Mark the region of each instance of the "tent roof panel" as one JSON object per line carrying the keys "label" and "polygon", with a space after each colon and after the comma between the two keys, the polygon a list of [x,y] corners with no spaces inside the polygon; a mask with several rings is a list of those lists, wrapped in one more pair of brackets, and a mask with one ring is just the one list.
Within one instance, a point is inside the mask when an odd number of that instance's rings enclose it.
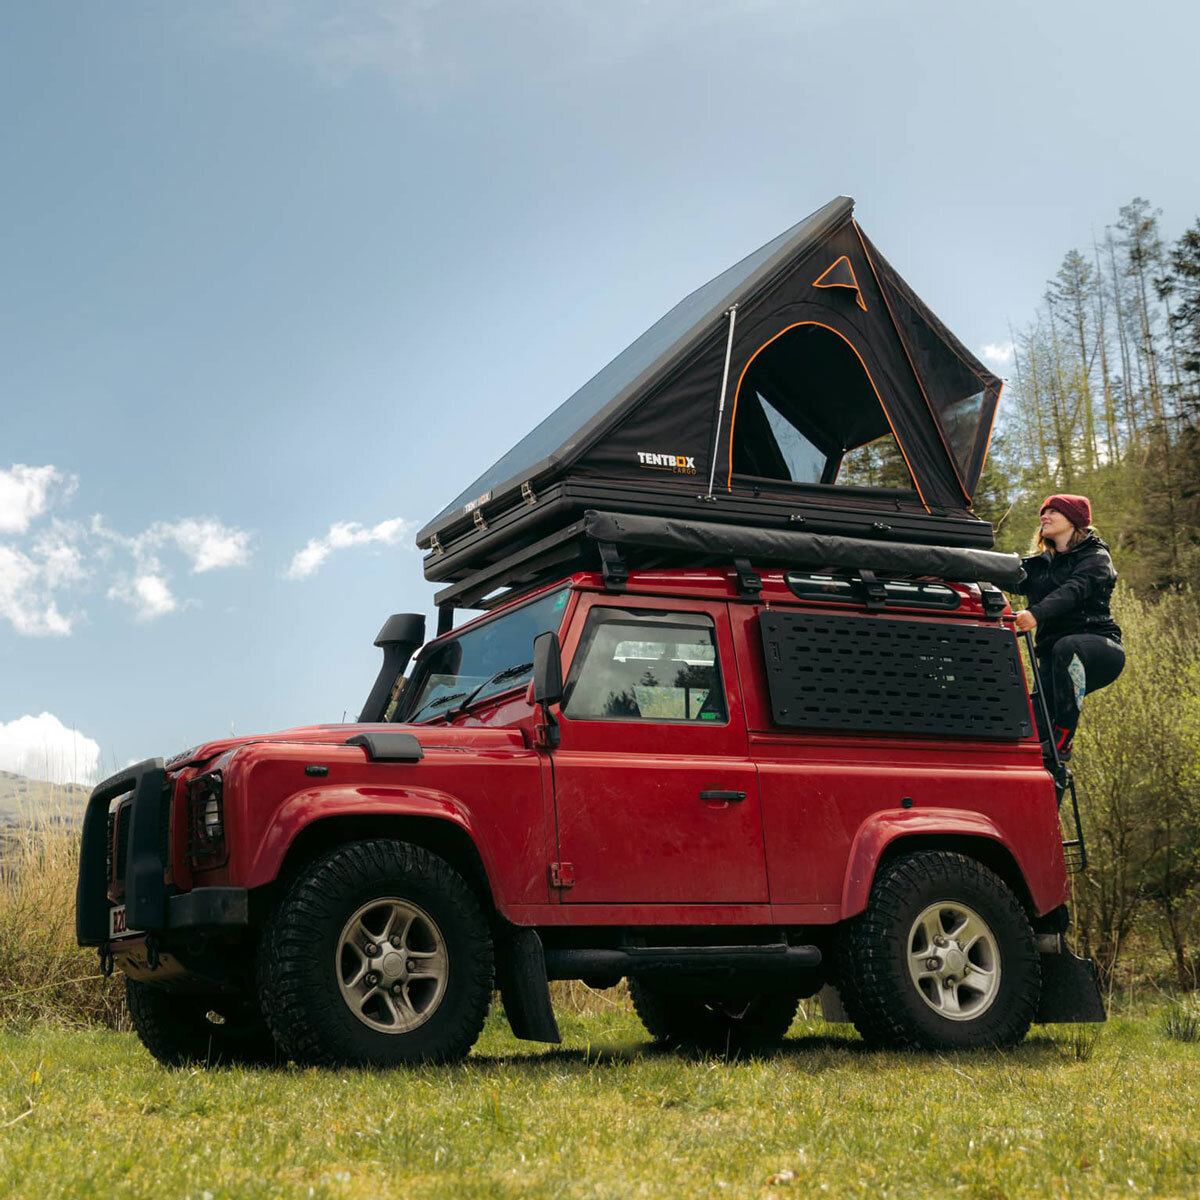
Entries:
{"label": "tent roof panel", "polygon": [[633,392],[644,390],[679,362],[720,320],[731,305],[744,302],[808,247],[817,243],[851,216],[854,202],[848,197],[838,197],[687,296],[547,417],[460,494],[416,535],[422,545],[449,515],[460,513],[465,505],[491,491],[497,495],[520,485],[554,462],[563,459],[597,431],[610,416],[616,415]]}

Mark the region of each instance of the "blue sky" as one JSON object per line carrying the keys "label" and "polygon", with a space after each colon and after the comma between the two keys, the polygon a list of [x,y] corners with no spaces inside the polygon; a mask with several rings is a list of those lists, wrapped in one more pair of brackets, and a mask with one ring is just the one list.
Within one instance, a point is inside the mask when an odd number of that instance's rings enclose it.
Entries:
{"label": "blue sky", "polygon": [[862,226],[930,304],[973,349],[1003,348],[1069,247],[1084,244],[1137,193],[1157,204],[1173,237],[1200,214],[1194,75],[1200,20],[1193,4],[814,4],[799,0],[540,0],[363,0],[337,5],[288,0],[80,5],[41,0],[0,15],[0,769],[43,775],[93,775],[215,735],[355,716],[378,667],[371,640],[388,612],[431,608],[411,532],[685,293],[840,192],[855,196]]}

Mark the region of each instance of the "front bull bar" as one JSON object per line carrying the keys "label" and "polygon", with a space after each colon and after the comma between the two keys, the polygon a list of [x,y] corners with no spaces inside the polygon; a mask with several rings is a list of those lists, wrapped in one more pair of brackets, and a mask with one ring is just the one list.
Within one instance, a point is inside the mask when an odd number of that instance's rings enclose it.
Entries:
{"label": "front bull bar", "polygon": [[128,836],[125,901],[128,927],[152,932],[165,926],[167,889],[161,852],[168,817],[163,800],[167,778],[163,758],[152,758],[132,766],[101,782],[89,796],[83,824],[76,901],[76,934],[79,945],[103,946],[109,939],[109,901],[107,870],[108,813],[112,800],[126,793],[134,792]]}

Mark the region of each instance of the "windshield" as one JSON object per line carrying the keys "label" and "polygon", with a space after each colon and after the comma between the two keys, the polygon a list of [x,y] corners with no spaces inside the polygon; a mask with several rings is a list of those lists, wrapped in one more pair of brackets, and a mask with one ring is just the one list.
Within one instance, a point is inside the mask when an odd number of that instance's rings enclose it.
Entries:
{"label": "windshield", "polygon": [[440,645],[418,664],[413,695],[398,718],[406,722],[418,722],[449,714],[469,698],[473,704],[501,692],[527,685],[532,675],[533,640],[540,633],[558,630],[569,595],[568,588],[544,596],[495,620],[490,621]]}

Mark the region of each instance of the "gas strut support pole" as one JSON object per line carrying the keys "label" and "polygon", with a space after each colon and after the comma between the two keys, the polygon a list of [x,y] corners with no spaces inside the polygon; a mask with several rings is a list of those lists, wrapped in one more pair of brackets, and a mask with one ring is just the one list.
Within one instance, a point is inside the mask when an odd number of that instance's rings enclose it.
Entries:
{"label": "gas strut support pole", "polygon": [[729,318],[728,336],[718,411],[718,418],[710,464],[710,475],[707,492],[703,499],[713,501],[713,489],[718,448],[725,405],[737,308],[735,303],[726,311]]}

